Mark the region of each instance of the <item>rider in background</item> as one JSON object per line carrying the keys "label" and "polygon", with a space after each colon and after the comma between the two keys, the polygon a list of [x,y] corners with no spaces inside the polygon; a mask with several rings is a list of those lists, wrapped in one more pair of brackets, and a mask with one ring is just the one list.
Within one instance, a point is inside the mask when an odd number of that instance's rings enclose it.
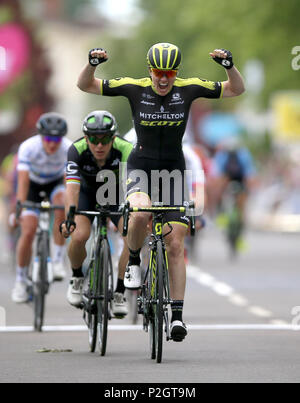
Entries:
{"label": "rider in background", "polygon": [[[26,201],[40,203],[43,199],[40,194],[44,192],[53,204],[60,205],[64,205],[65,179],[65,169],[67,158],[67,151],[72,142],[64,137],[67,132],[67,122],[62,116],[53,112],[42,114],[37,122],[36,126],[38,134],[28,139],[21,144],[18,153],[18,161],[17,200],[22,203]],[[15,285],[12,291],[12,300],[17,303],[27,302],[28,298],[27,289],[27,275],[28,269],[31,259],[33,243],[38,224],[38,211],[27,209],[22,212],[20,221],[21,229],[21,234],[17,244],[17,256],[16,279]],[[56,210],[53,229],[54,245],[54,250],[52,255],[54,280],[62,280],[65,276],[64,260],[65,254],[65,241],[59,232],[59,223],[64,219],[64,211]],[[19,225],[14,216],[13,222],[13,226]]]}
{"label": "rider in background", "polygon": [[4,159],[1,165],[0,172],[1,170],[1,177],[3,185],[2,188],[2,195],[5,209],[5,213],[7,228],[7,247],[11,254],[15,253],[14,248],[15,240],[14,231],[9,224],[11,215],[14,213],[16,205],[17,179],[17,172],[18,158],[17,153],[18,152],[14,151],[7,155]]}
{"label": "rider in background", "polygon": [[251,152],[245,147],[240,144],[240,140],[236,137],[230,137],[219,144],[212,160],[211,181],[211,188],[214,189],[214,206],[216,211],[222,199],[224,193],[229,183],[233,181],[240,184],[240,190],[237,196],[237,203],[243,222],[245,217],[245,207],[248,197],[249,192],[255,184],[256,170]]}
{"label": "rider in background", "polygon": [[[97,205],[103,203],[103,200],[98,200],[97,195],[99,184],[98,174],[102,171],[110,171],[114,172],[118,181],[120,180],[119,164],[126,161],[132,150],[132,144],[116,136],[117,124],[113,115],[106,111],[93,111],[87,115],[84,120],[82,129],[85,136],[74,142],[68,152],[66,201],[65,208],[67,216],[70,206],[76,206],[78,210],[94,211]],[[81,307],[84,275],[82,266],[87,255],[86,244],[90,236],[94,217],[89,217],[77,214],[69,232],[67,228],[68,220],[62,221],[60,228],[65,239],[71,235],[71,241],[69,245],[68,253],[73,274],[68,288],[67,299],[72,306]],[[124,237],[123,249],[119,261],[118,279],[112,303],[112,311],[115,316],[121,318],[128,314],[125,297],[124,276],[129,256],[127,243]],[[123,226],[123,219],[119,216],[112,216],[111,220],[116,228],[122,234]],[[115,204],[110,203],[110,211],[118,211],[119,203]],[[116,189],[109,189],[116,192],[116,200],[120,199],[117,194],[119,183]]]}
{"label": "rider in background", "polygon": [[[206,198],[205,185],[205,172],[202,164],[202,160],[199,156],[194,150],[193,146],[189,142],[184,140],[183,143],[182,148],[185,160],[187,174],[186,177],[186,185],[187,185],[190,197],[189,201],[194,201],[197,208],[201,210],[204,210]],[[124,138],[135,146],[137,142],[137,137],[136,132],[134,128],[131,128],[124,136]],[[200,230],[205,226],[205,222],[201,215],[200,217],[196,217],[195,224],[196,231]],[[189,241],[187,241],[185,251],[185,261],[188,262],[188,258],[187,247],[189,250]],[[149,229],[151,226],[149,223]]]}

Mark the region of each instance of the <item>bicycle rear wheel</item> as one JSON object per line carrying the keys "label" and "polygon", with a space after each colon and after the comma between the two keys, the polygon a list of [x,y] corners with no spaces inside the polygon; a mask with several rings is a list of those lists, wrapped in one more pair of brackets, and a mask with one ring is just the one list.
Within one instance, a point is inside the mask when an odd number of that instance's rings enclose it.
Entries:
{"label": "bicycle rear wheel", "polygon": [[41,333],[44,322],[45,308],[45,297],[48,291],[47,264],[47,258],[49,254],[49,242],[48,237],[46,232],[43,232],[38,240],[37,250],[39,258],[39,269],[35,280],[33,284],[33,293],[34,315],[34,329]]}
{"label": "bicycle rear wheel", "polygon": [[107,342],[108,324],[108,320],[111,318],[109,306],[111,301],[113,297],[113,270],[111,257],[109,245],[107,239],[101,240],[98,263],[98,273],[100,274],[98,277],[98,289],[96,302],[97,306],[98,339],[100,355],[104,356],[106,352]]}
{"label": "bicycle rear wheel", "polygon": [[229,247],[230,252],[230,256],[233,260],[237,255],[238,249],[238,240],[239,240],[242,233],[242,223],[240,215],[240,213],[237,208],[236,206],[231,212],[229,216],[229,223],[227,231],[227,236]]}
{"label": "bicycle rear wheel", "polygon": [[[84,313],[84,319],[88,327],[88,339],[90,348],[90,352],[94,353],[96,348],[97,340],[97,313],[95,301],[94,296],[96,295],[96,291],[97,281],[95,268],[93,260],[90,265],[86,274],[84,284],[83,291]],[[87,315],[87,320],[85,319]]]}

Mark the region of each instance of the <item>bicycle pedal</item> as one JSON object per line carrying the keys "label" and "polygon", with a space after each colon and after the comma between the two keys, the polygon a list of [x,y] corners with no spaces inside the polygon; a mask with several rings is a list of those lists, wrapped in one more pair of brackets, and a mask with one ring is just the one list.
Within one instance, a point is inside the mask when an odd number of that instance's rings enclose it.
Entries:
{"label": "bicycle pedal", "polygon": [[84,304],[82,303],[79,305],[73,305],[74,307],[80,310],[83,310],[84,306]]}
{"label": "bicycle pedal", "polygon": [[64,281],[64,278],[60,278],[62,277],[58,278],[53,278],[53,282],[56,283],[60,283]]}

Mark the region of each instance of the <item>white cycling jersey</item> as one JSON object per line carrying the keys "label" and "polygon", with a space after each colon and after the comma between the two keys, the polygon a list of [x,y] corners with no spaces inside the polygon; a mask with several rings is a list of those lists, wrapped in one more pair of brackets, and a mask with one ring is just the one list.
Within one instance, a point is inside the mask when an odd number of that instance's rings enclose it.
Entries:
{"label": "white cycling jersey", "polygon": [[[185,159],[186,165],[186,171],[192,171],[192,175],[187,174],[187,183],[189,191],[192,192],[195,185],[200,184],[205,184],[205,177],[203,167],[200,159],[196,153],[191,146],[187,143],[183,143],[183,151]],[[124,139],[130,142],[135,145],[137,141],[137,135],[133,127],[130,131],[125,134]]]}
{"label": "white cycling jersey", "polygon": [[186,171],[192,171],[192,175],[187,174],[187,178],[188,186],[191,192],[194,190],[194,186],[205,183],[205,176],[201,160],[200,159],[196,153],[190,145],[186,143],[182,145],[186,164]]}
{"label": "white cycling jersey", "polygon": [[61,144],[57,152],[51,155],[47,154],[43,146],[41,135],[36,135],[26,140],[20,145],[18,153],[18,171],[28,171],[29,173],[30,180],[38,184],[43,185],[53,182],[63,177],[65,173],[65,169],[67,161],[67,153],[69,148],[72,143],[69,139],[63,137]]}

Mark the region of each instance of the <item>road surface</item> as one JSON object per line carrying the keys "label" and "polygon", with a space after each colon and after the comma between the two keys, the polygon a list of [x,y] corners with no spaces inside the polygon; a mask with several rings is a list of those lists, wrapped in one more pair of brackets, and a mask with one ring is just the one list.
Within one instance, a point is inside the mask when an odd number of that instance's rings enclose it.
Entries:
{"label": "road surface", "polygon": [[[7,325],[0,328],[0,382],[54,382],[147,383],[152,384],[164,382],[174,385],[182,383],[235,382],[300,382],[300,370],[299,328],[300,322],[300,234],[289,235],[260,232],[249,232],[246,236],[247,248],[235,262],[229,261],[223,237],[217,228],[211,227],[206,229],[198,241],[195,259],[188,265],[188,278],[184,314],[184,319],[190,331],[184,343],[164,342],[163,364],[157,364],[149,358],[148,337],[139,326],[132,326],[129,319],[119,320],[113,319],[110,324],[107,354],[104,358],[88,352],[87,334],[80,312],[69,306],[66,300],[67,280],[53,285],[47,300],[45,331],[41,334],[32,332],[32,310],[29,304],[17,305],[11,302],[10,295],[14,280],[14,274],[9,262],[2,233],[1,240],[3,247],[0,258],[1,281],[0,286],[0,325]],[[44,348],[51,350],[72,350],[68,352],[37,352]]]}

